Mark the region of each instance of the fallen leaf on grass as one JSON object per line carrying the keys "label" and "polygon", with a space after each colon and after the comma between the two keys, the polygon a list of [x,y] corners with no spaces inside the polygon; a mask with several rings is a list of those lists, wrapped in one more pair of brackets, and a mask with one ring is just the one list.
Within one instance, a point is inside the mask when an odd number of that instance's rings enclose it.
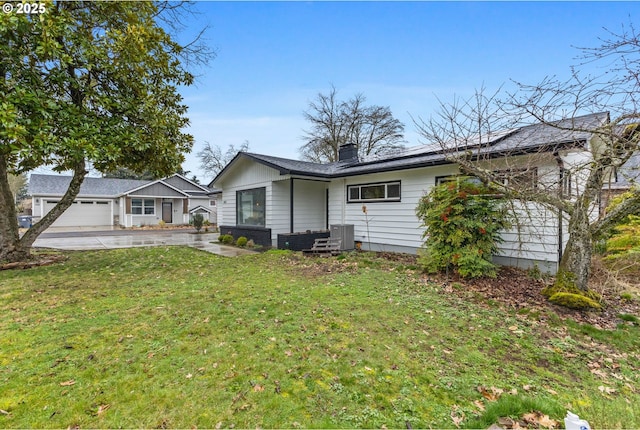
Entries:
{"label": "fallen leaf on grass", "polygon": [[531,424],[537,427],[542,427],[551,429],[555,429],[560,427],[560,423],[557,421],[552,419],[547,415],[545,415],[538,411],[534,411],[523,415],[523,419],[527,424]]}
{"label": "fallen leaf on grass", "polygon": [[602,393],[611,394],[615,393],[616,391],[616,389],[600,385],[598,388]]}
{"label": "fallen leaf on grass", "polygon": [[106,405],[100,405],[98,409],[97,414],[99,416],[104,413],[104,412],[110,408],[110,405],[108,404],[104,404]]}
{"label": "fallen leaf on grass", "polygon": [[[453,409],[455,410],[451,411],[450,416],[454,424],[457,428],[459,428],[461,423],[464,421],[465,415],[464,417],[464,412],[460,411],[457,411],[457,407]],[[459,412],[462,415],[458,415]],[[454,407],[456,406],[455,404]]]}
{"label": "fallen leaf on grass", "polygon": [[74,379],[63,382],[60,383],[60,386],[71,386],[75,384],[76,383]]}
{"label": "fallen leaf on grass", "polygon": [[498,425],[505,429],[512,429],[517,423],[512,419],[508,417],[499,417],[498,420]]}
{"label": "fallen leaf on grass", "polygon": [[10,415],[10,412],[0,409],[0,414],[5,415]]}
{"label": "fallen leaf on grass", "polygon": [[503,392],[503,390],[492,386],[492,387],[488,388],[483,386],[478,386],[477,388],[478,392],[480,392],[483,397],[490,401],[495,401],[499,399]]}
{"label": "fallen leaf on grass", "polygon": [[258,385],[260,384],[257,384],[253,386],[253,391],[256,392],[260,392],[264,391],[264,386]]}
{"label": "fallen leaf on grass", "polygon": [[476,400],[473,403],[480,411],[484,411],[485,409],[485,407],[482,401],[478,400]]}

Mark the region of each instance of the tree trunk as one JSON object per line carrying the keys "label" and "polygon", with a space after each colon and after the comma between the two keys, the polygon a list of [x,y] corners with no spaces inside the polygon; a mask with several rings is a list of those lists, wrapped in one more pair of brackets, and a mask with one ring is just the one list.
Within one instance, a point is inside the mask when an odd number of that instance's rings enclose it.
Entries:
{"label": "tree trunk", "polygon": [[568,229],[569,239],[560,263],[556,284],[561,283],[570,289],[576,288],[582,291],[588,291],[588,285],[593,247],[593,239],[590,227],[589,214],[585,206],[577,205],[571,217]]}
{"label": "tree trunk", "polygon": [[0,260],[14,262],[29,260],[31,248],[37,237],[55,222],[73,202],[79,193],[81,185],[87,173],[84,158],[76,164],[71,182],[65,194],[51,211],[44,216],[39,222],[35,224],[20,238],[18,232],[18,224],[12,197],[9,191],[10,204],[7,208],[7,198],[8,182],[6,172],[6,160],[0,155],[0,210]]}
{"label": "tree trunk", "polygon": [[4,154],[0,154],[0,261],[20,261],[26,259],[29,255],[28,251],[25,253],[20,244],[18,223],[14,198],[9,185],[7,160]]}

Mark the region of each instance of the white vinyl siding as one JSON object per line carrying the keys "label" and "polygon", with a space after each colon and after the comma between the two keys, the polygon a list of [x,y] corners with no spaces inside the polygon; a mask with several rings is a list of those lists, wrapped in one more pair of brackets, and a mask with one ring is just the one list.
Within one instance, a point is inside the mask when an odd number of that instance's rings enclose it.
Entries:
{"label": "white vinyl siding", "polygon": [[[354,239],[363,243],[363,249],[415,252],[423,245],[423,229],[415,211],[418,201],[436,184],[436,178],[456,175],[459,169],[453,164],[339,178],[326,182],[296,178],[293,183],[294,197],[293,232],[327,228],[326,193],[329,189],[328,224],[354,224]],[[272,241],[275,246],[278,234],[291,232],[290,205],[291,180],[288,175],[281,176],[277,170],[249,160],[240,160],[239,164],[217,185],[223,189],[222,202],[219,208],[220,224],[235,225],[236,213],[236,191],[264,187],[266,198],[266,227],[272,229]],[[512,229],[503,233],[504,242],[500,247],[499,257],[519,264],[519,260],[549,262],[545,267],[555,269],[558,257],[558,219],[556,213],[537,206],[528,205],[516,211],[519,215],[518,221]],[[355,186],[360,188],[377,184],[400,184],[401,201],[382,201],[348,202],[348,191]],[[556,160],[552,158],[537,166],[537,177],[541,184],[558,177]],[[567,240],[565,220],[563,241]],[[515,168],[519,166],[510,165],[504,167]],[[385,197],[389,197],[389,191],[385,191]],[[362,210],[366,205],[366,215]]]}
{"label": "white vinyl siding", "polygon": [[[327,183],[319,181],[294,179],[293,187],[294,195],[293,232],[303,232],[309,230],[314,231],[326,229],[326,193]],[[272,182],[271,193],[271,199],[267,198],[267,205],[268,221],[266,227],[272,228],[272,238],[274,245],[277,244],[277,234],[291,233],[291,221],[290,217],[291,207],[290,191],[291,187],[291,179],[287,175],[282,180]]]}
{"label": "white vinyl siding", "polygon": [[300,180],[294,180],[294,232],[303,232],[308,230],[315,231],[327,229],[326,222],[326,191],[328,184],[323,182]]}
{"label": "white vinyl siding", "polygon": [[[425,168],[358,176],[333,181],[330,192],[329,224],[354,224],[354,240],[372,244],[371,250],[399,249],[410,251],[419,248],[422,244],[421,236],[423,231],[415,212],[418,200],[434,185],[436,176],[445,176],[455,173],[454,166],[442,166],[444,167]],[[401,182],[402,200],[393,202],[385,201],[360,202],[362,204],[351,204],[347,203],[346,193],[350,185],[356,185],[378,183],[397,183]],[[363,205],[366,206],[367,214],[363,213]],[[363,249],[369,249],[365,245]]]}
{"label": "white vinyl siding", "polygon": [[[377,250],[404,250],[408,252],[414,252],[423,245],[422,234],[424,230],[420,225],[420,221],[415,214],[415,209],[420,198],[434,186],[437,178],[454,175],[458,172],[454,165],[407,170],[400,172],[389,172],[336,180],[332,182],[330,190],[330,224],[353,224],[355,239],[364,243],[363,248]],[[503,234],[504,241],[500,247],[500,255],[512,259],[531,259],[553,263],[557,262],[558,239],[557,214],[528,203],[526,210],[520,208],[517,226]],[[398,202],[365,202],[361,204],[345,204],[349,185],[393,182],[400,179],[402,186],[402,200]],[[363,213],[363,205],[366,206],[367,214]]]}
{"label": "white vinyl siding", "polygon": [[273,193],[273,181],[280,181],[284,178],[276,170],[249,160],[240,159],[233,172],[220,184],[215,185],[223,189],[222,198],[222,203],[218,209],[218,225],[236,225],[236,191],[265,187],[265,228],[272,228],[272,242],[277,243],[277,233],[288,232],[288,216],[284,221],[281,216],[274,218],[273,214],[274,208],[278,208],[288,204],[288,195],[280,192]]}
{"label": "white vinyl siding", "polygon": [[290,232],[290,178],[272,182],[271,193],[271,199],[268,204],[269,222],[267,227],[272,229],[272,240],[274,244],[277,244],[277,234],[288,233]]}

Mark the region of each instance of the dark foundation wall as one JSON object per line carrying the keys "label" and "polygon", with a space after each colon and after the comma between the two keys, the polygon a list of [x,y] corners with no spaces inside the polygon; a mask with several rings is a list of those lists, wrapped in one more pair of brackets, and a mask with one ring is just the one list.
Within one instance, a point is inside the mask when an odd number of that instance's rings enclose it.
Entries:
{"label": "dark foundation wall", "polygon": [[311,249],[314,243],[315,239],[322,238],[330,238],[330,231],[326,230],[324,231],[302,232],[298,233],[278,234],[277,239],[277,245],[278,249],[286,249],[295,251],[299,251],[307,249]]}
{"label": "dark foundation wall", "polygon": [[230,234],[236,239],[242,236],[246,237],[248,240],[252,240],[256,245],[260,245],[266,247],[272,247],[271,233],[271,229],[262,227],[242,226],[223,226],[225,225],[219,227],[219,231],[221,235],[226,234]]}

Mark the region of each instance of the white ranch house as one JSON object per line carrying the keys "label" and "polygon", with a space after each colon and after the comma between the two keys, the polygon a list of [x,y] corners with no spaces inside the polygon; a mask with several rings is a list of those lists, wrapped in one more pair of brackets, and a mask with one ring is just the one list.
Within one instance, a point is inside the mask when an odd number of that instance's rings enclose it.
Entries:
{"label": "white ranch house", "polygon": [[[311,231],[344,231],[342,226],[353,226],[354,241],[361,243],[363,249],[416,253],[423,243],[423,230],[415,213],[418,200],[433,186],[458,173],[458,167],[447,160],[441,148],[432,145],[414,148],[388,158],[373,160],[358,160],[356,148],[345,144],[340,150],[340,160],[334,163],[320,164],[251,153],[239,153],[208,185],[222,190],[217,219],[221,232],[247,236],[262,245],[288,247],[289,242],[283,242],[282,237],[288,234]],[[569,169],[589,157],[590,133],[564,131],[539,124],[501,133],[482,145],[482,155],[490,159],[493,166],[503,163],[506,168],[525,163],[535,153],[538,165],[527,170],[533,181],[550,177],[574,192],[580,185],[580,175],[568,176]],[[555,272],[567,239],[566,224],[556,213],[528,203],[530,211],[526,226],[502,234],[505,241],[494,258],[498,263],[526,267],[536,264],[541,270]],[[608,120],[608,113],[600,113],[575,119],[583,130],[599,126]],[[549,155],[540,158],[540,152]],[[362,211],[366,205],[367,215]]]}
{"label": "white ranch house", "polygon": [[[109,178],[85,178],[78,195],[72,205],[51,226],[58,227],[115,226],[129,227],[147,225],[158,225],[161,220],[170,225],[188,224],[195,213],[200,213],[213,224],[217,224],[217,198],[220,192],[198,184],[178,174],[159,180],[136,180]],[[29,191],[32,197],[32,214],[34,223],[48,213],[64,195],[71,181],[71,176],[30,174]]]}

